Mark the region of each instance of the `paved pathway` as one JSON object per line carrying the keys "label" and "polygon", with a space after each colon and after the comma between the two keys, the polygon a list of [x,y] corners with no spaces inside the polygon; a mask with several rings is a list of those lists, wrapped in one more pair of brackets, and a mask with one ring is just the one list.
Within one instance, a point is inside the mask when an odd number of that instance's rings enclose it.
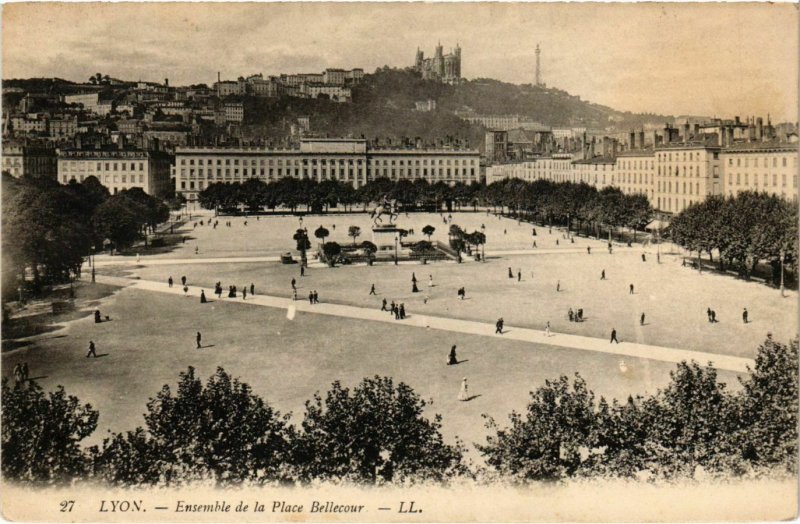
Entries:
{"label": "paved pathway", "polygon": [[[412,311],[406,320],[397,321],[386,312],[378,310],[340,304],[323,303],[311,305],[307,301],[266,295],[254,295],[245,300],[223,298],[221,302],[236,301],[245,304],[286,309],[292,306],[298,311],[372,321],[392,323],[428,329],[433,329],[484,336],[501,336],[506,339],[516,340],[567,348],[677,363],[683,361],[695,360],[704,365],[710,361],[719,369],[745,373],[748,367],[754,367],[754,361],[746,358],[656,346],[623,341],[619,344],[610,344],[608,340],[576,335],[571,335],[551,332],[549,337],[543,331],[506,325],[504,335],[494,335],[495,328],[493,324],[473,321],[425,315],[415,315]],[[143,290],[182,295],[183,289],[178,283],[171,288],[166,283],[118,277],[98,276],[96,281],[112,285],[128,286]],[[216,300],[213,289],[189,286],[189,294],[199,301],[200,288],[204,290],[209,300]]]}

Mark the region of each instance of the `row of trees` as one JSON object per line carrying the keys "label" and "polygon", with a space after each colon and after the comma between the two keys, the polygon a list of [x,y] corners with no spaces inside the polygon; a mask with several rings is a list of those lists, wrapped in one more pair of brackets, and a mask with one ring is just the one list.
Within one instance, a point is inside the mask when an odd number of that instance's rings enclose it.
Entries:
{"label": "row of trees", "polygon": [[253,392],[249,386],[219,369],[204,385],[192,368],[181,374],[176,391],[166,385],[148,402],[144,428],[108,436],[101,445],[82,450],[79,443],[95,430],[99,413],[62,390],[46,394],[35,384],[10,386],[5,378],[2,384],[2,473],[6,479],[34,483],[58,483],[92,479],[116,485],[172,485],[207,479],[221,485],[276,482],[341,481],[372,483],[473,478],[480,480],[559,480],[574,477],[608,477],[668,479],[697,478],[702,474],[722,476],[792,474],[797,468],[798,342],[783,345],[769,338],[759,349],[754,368],[742,381],[742,390],[730,394],[712,367],[685,362],[678,365],[666,387],[652,396],[629,398],[624,402],[598,400],[580,376],[549,381],[533,392],[525,413],[511,413],[508,427],[501,428],[489,419],[490,437],[478,449],[486,459],[487,467],[467,467],[462,443],[446,444],[441,436],[441,416],[425,417],[426,402],[405,383],[395,384],[390,377],[367,378],[351,389],[336,381],[324,397],[318,394],[305,403],[305,412],[298,428]]}
{"label": "row of trees", "polygon": [[138,188],[124,190],[113,196],[95,177],[89,177],[80,183],[73,181],[65,185],[49,179],[26,177],[16,178],[4,173],[2,180],[2,228],[3,286],[5,291],[14,291],[19,283],[29,281],[36,290],[44,284],[65,282],[79,274],[82,262],[94,246],[98,249],[105,247],[124,248],[169,218],[169,209],[160,201],[148,195]]}
{"label": "row of trees", "polygon": [[326,212],[331,207],[341,206],[352,210],[353,205],[363,205],[365,210],[368,204],[379,200],[386,195],[396,200],[406,209],[413,209],[418,206],[439,209],[446,203],[450,206],[476,205],[480,202],[484,186],[480,184],[467,185],[459,182],[452,187],[442,181],[432,184],[424,179],[391,181],[387,178],[378,178],[356,189],[349,183],[332,180],[317,181],[310,179],[298,179],[287,177],[268,184],[258,179],[251,179],[241,183],[212,183],[198,195],[200,205],[207,209],[230,210],[241,208],[254,211],[281,206],[294,212],[299,206],[304,206],[308,212]]}
{"label": "row of trees", "polygon": [[772,266],[775,279],[779,279],[781,263],[789,267],[796,275],[798,262],[798,210],[796,204],[766,193],[744,192],[730,197],[714,196],[692,205],[674,217],[669,227],[671,237],[676,243],[691,251],[696,251],[701,256],[704,252],[713,262],[714,252],[718,254],[719,267],[722,271],[727,266],[735,268],[746,274],[753,272],[760,261],[765,261]]}
{"label": "row of trees", "polygon": [[487,205],[508,209],[512,215],[525,217],[549,224],[562,224],[571,229],[573,225],[579,230],[585,226],[588,233],[594,231],[597,235],[600,226],[605,226],[610,232],[620,227],[629,227],[635,232],[642,229],[651,219],[653,210],[644,194],[626,194],[614,187],[607,187],[599,190],[585,183],[555,182],[544,180],[527,181],[519,179],[506,179],[486,187],[483,198]]}

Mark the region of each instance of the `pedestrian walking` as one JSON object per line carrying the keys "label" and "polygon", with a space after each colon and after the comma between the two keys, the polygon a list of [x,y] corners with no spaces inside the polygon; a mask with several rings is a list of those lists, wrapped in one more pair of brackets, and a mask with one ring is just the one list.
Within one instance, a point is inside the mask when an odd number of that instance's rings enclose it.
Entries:
{"label": "pedestrian walking", "polygon": [[245,286],[242,291],[242,294],[243,300],[246,300],[247,291],[247,287]]}
{"label": "pedestrian walking", "polygon": [[305,273],[305,266],[302,264],[301,263],[300,270],[300,276],[303,277],[304,277]]}
{"label": "pedestrian walking", "polygon": [[599,279],[603,280],[606,280],[605,270],[603,269],[601,272],[601,278]]}
{"label": "pedestrian walking", "polygon": [[318,293],[315,289],[313,293],[314,297],[314,303],[317,304],[319,303],[318,294]]}
{"label": "pedestrian walking", "polygon": [[184,293],[184,296],[188,296],[187,295],[189,289],[188,286],[184,285],[183,289]]}
{"label": "pedestrian walking", "polygon": [[308,297],[309,299],[309,303],[313,305],[314,303],[314,298],[313,293],[314,292],[310,291]]}
{"label": "pedestrian walking", "polygon": [[556,244],[558,247],[559,243],[559,239],[556,239]]}
{"label": "pedestrian walking", "polygon": [[742,315],[743,323],[746,324],[748,323],[748,313],[747,308],[744,308],[743,311]]}
{"label": "pedestrian walking", "polygon": [[629,294],[634,294],[634,284],[629,284]]}
{"label": "pedestrian walking", "polygon": [[465,401],[469,400],[468,388],[467,379],[465,376],[462,380],[460,390],[458,396],[458,400],[461,401]]}
{"label": "pedestrian walking", "polygon": [[550,337],[551,335],[550,326],[550,322],[548,321],[546,322],[545,331],[545,335],[546,337]]}
{"label": "pedestrian walking", "polygon": [[647,254],[643,253],[641,255],[642,262],[646,262],[646,255]]}
{"label": "pedestrian walking", "polygon": [[196,255],[199,254],[199,248],[197,245],[195,248],[195,253]]}
{"label": "pedestrian walking", "polygon": [[591,255],[591,247],[589,246],[587,246],[587,254]]}
{"label": "pedestrian walking", "polygon": [[89,350],[87,354],[87,358],[91,357],[96,358],[97,356],[96,351],[96,347],[94,342],[90,340],[89,345]]}
{"label": "pedestrian walking", "polygon": [[101,323],[101,314],[99,310],[100,309],[95,309],[94,314],[94,322],[97,323]]}
{"label": "pedestrian walking", "polygon": [[198,331],[196,335],[196,345],[197,349],[201,349],[202,347],[201,343],[202,339],[202,336],[200,332]]}
{"label": "pedestrian walking", "polygon": [[640,318],[640,326],[642,326],[646,323],[645,322],[646,317],[644,312],[642,312]]}
{"label": "pedestrian walking", "polygon": [[458,364],[458,361],[456,355],[456,345],[453,345],[449,353],[448,358],[447,365],[454,365]]}
{"label": "pedestrian walking", "polygon": [[186,285],[187,280],[186,276],[182,276],[181,279],[181,283],[182,285]]}
{"label": "pedestrian walking", "polygon": [[434,286],[433,281],[432,275],[429,275],[429,280],[428,287],[430,288]]}
{"label": "pedestrian walking", "polygon": [[297,291],[295,288],[293,291],[293,300],[296,301],[298,300]]}
{"label": "pedestrian walking", "polygon": [[412,282],[412,293],[416,293],[419,292],[416,281]]}
{"label": "pedestrian walking", "polygon": [[504,322],[503,318],[501,318],[497,320],[496,325],[496,329],[495,334],[502,334],[503,332],[503,328]]}
{"label": "pedestrian walking", "polygon": [[387,311],[387,301],[384,297],[382,300],[381,312],[382,311]]}
{"label": "pedestrian walking", "polygon": [[207,300],[205,295],[204,290],[201,290],[200,299],[200,303],[202,304],[207,303]]}
{"label": "pedestrian walking", "polygon": [[291,282],[291,286],[293,290],[296,290],[296,279],[294,278],[292,278]]}
{"label": "pedestrian walking", "polygon": [[508,267],[508,278],[513,279],[513,275],[512,268],[510,267]]}
{"label": "pedestrian walking", "polygon": [[557,292],[560,292],[560,280],[558,280],[557,283]]}
{"label": "pedestrian walking", "polygon": [[533,242],[533,248],[537,248],[537,243],[535,239]]}
{"label": "pedestrian walking", "polygon": [[369,294],[370,295],[376,295],[375,284],[373,284],[375,283],[371,284],[371,288]]}
{"label": "pedestrian walking", "polygon": [[521,280],[521,270],[518,270],[517,275],[517,281],[520,282]]}
{"label": "pedestrian walking", "polygon": [[574,318],[574,314],[572,309],[571,307],[568,311],[568,318],[570,322],[572,322]]}
{"label": "pedestrian walking", "polygon": [[617,338],[617,333],[615,329],[616,328],[612,328],[610,340],[610,343],[615,343],[619,344],[619,342]]}
{"label": "pedestrian walking", "polygon": [[715,310],[711,310],[711,319],[712,323],[717,323],[716,314]]}
{"label": "pedestrian walking", "polygon": [[412,280],[411,278],[412,283],[416,283],[417,281],[417,279],[414,272],[412,272]]}
{"label": "pedestrian walking", "polygon": [[711,307],[707,308],[707,317],[709,322],[712,322],[712,312],[710,308]]}
{"label": "pedestrian walking", "polygon": [[173,278],[170,276],[168,279],[168,287],[172,288],[173,286]]}
{"label": "pedestrian walking", "polygon": [[405,310],[404,303],[401,303],[399,309],[399,315],[401,320],[405,319],[406,318],[406,314]]}
{"label": "pedestrian walking", "polygon": [[252,282],[250,285],[250,292],[251,296],[254,296],[254,285]]}

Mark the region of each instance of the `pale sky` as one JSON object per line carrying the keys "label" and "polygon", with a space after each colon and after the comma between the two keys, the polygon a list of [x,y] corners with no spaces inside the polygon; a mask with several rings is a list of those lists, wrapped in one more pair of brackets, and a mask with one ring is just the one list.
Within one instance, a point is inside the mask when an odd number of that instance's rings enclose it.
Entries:
{"label": "pale sky", "polygon": [[217,70],[227,79],[254,73],[270,74],[320,71],[326,67],[374,69],[384,65],[400,67],[412,64],[417,46],[430,56],[439,40],[447,51],[458,42],[462,48],[462,75],[467,78],[489,77],[515,83],[531,83],[534,78],[534,46],[541,44],[543,81],[584,99],[623,110],[677,115],[690,114],[726,116],[773,114],[773,120],[797,120],[798,48],[798,9],[793,4],[471,4],[323,3],[111,4],[72,3],[68,4],[6,4],[3,9],[3,78],[43,76],[83,81],[96,71],[123,79],[170,80],[172,85],[215,82]]}

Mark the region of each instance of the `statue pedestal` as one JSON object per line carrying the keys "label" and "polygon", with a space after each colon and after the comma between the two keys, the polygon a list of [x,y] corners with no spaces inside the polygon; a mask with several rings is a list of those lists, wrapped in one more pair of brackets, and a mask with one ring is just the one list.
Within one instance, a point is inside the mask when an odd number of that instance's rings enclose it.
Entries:
{"label": "statue pedestal", "polygon": [[372,229],[373,234],[372,238],[372,242],[377,246],[378,252],[385,251],[394,251],[396,247],[399,247],[400,238],[400,233],[401,229],[393,225],[386,226],[377,226]]}

